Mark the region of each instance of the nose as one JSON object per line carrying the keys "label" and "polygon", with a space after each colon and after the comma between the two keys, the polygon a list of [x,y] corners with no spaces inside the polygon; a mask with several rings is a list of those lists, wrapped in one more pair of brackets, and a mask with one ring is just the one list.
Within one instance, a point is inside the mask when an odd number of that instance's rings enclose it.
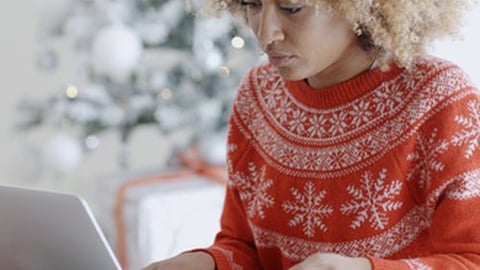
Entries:
{"label": "nose", "polygon": [[265,50],[275,42],[283,40],[285,36],[282,26],[281,19],[278,14],[274,7],[267,7],[265,4],[264,7],[261,11],[259,15],[259,20],[257,29],[256,34],[258,40],[263,50]]}

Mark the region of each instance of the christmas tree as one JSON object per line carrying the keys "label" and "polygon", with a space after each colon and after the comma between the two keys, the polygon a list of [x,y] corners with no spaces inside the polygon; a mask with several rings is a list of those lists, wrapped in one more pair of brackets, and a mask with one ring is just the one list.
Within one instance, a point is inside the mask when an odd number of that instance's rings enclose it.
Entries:
{"label": "christmas tree", "polygon": [[82,58],[77,63],[75,81],[59,82],[59,91],[42,100],[22,100],[20,108],[24,116],[18,126],[23,131],[42,125],[48,125],[63,129],[74,128],[80,134],[78,139],[87,150],[97,148],[97,138],[105,130],[117,130],[123,143],[127,143],[132,132],[140,125],[155,125],[166,134],[187,126],[193,129],[193,137],[187,144],[195,143],[201,134],[224,130],[235,91],[241,78],[252,64],[257,61],[253,43],[241,26],[228,17],[213,17],[203,16],[203,1],[163,0],[55,0],[39,1],[39,8],[44,19],[39,30],[43,46],[38,56],[38,67],[43,70],[55,69],[59,60],[58,53],[49,44],[49,40],[67,39],[70,43],[70,49]]}

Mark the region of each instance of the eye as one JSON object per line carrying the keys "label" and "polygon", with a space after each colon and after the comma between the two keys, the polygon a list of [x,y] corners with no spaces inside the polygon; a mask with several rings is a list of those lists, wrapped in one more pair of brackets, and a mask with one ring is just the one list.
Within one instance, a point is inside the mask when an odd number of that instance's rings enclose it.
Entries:
{"label": "eye", "polygon": [[299,6],[297,7],[280,7],[280,9],[284,12],[288,14],[295,14],[301,11],[304,7],[303,6]]}
{"label": "eye", "polygon": [[256,8],[260,6],[261,6],[261,4],[257,2],[259,1],[245,0],[240,0],[239,3],[242,6],[244,6],[248,8]]}

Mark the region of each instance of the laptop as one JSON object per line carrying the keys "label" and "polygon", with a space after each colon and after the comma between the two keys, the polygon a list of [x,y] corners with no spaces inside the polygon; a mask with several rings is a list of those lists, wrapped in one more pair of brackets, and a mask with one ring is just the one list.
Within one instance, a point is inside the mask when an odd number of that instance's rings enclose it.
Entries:
{"label": "laptop", "polygon": [[86,202],[81,198],[75,195],[17,187],[9,186],[0,186],[0,269],[19,270],[122,270]]}

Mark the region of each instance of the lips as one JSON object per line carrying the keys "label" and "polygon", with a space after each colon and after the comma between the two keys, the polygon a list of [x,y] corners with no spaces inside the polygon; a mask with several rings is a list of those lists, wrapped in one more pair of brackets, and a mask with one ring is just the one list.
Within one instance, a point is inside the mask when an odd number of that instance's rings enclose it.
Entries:
{"label": "lips", "polygon": [[291,62],[294,57],[295,56],[290,55],[280,54],[268,53],[269,62],[274,65],[278,67],[286,66],[287,65]]}

